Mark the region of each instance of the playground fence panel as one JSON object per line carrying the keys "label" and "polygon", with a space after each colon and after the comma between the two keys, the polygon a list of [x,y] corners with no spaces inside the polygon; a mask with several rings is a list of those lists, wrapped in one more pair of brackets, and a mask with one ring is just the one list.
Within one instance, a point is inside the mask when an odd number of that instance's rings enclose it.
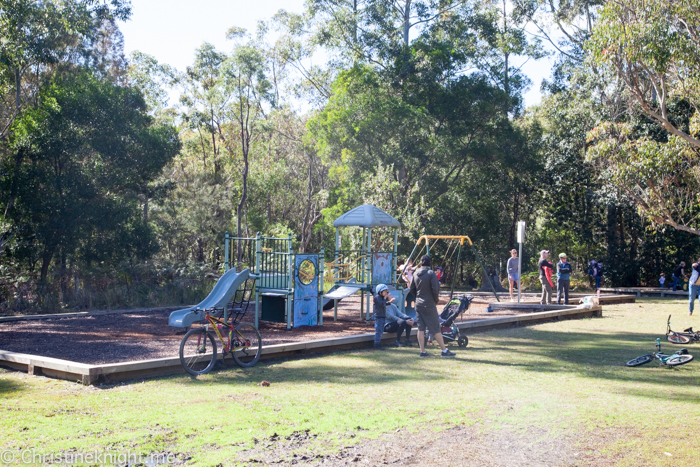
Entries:
{"label": "playground fence panel", "polygon": [[289,238],[260,237],[260,248],[259,271],[261,275],[258,285],[260,288],[277,289],[287,289],[291,287],[289,282],[290,270],[293,264],[294,258],[294,254],[291,248],[291,242]]}
{"label": "playground fence panel", "polygon": [[256,243],[256,238],[250,238],[230,237],[227,231],[225,238],[225,270],[235,268],[238,272],[247,268],[253,270],[255,265]]}
{"label": "playground fence panel", "polygon": [[363,250],[339,250],[338,252],[340,259],[334,262],[332,269],[332,273],[335,280],[341,280],[346,282],[354,278],[358,282],[364,282],[367,276],[367,271],[363,268],[366,268],[365,262],[370,260]]}

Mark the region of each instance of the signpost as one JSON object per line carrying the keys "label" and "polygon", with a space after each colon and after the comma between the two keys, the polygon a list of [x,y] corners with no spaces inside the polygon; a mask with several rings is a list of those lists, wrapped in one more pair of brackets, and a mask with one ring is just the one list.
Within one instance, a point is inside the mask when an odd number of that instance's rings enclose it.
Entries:
{"label": "signpost", "polygon": [[517,226],[517,241],[519,245],[518,264],[518,275],[519,279],[518,284],[518,305],[521,300],[522,276],[522,244],[524,243],[525,233],[525,221],[518,221]]}

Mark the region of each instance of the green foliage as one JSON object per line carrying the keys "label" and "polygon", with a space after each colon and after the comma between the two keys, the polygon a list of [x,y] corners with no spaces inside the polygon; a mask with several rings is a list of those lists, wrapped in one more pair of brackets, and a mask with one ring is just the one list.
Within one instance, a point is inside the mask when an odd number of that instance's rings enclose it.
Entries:
{"label": "green foliage", "polygon": [[145,259],[157,250],[149,227],[141,219],[135,197],[142,187],[157,176],[168,161],[179,149],[179,140],[173,128],[151,125],[141,94],[133,89],[118,87],[85,73],[58,77],[41,94],[37,107],[28,111],[14,125],[10,147],[18,156],[6,162],[5,173],[14,174],[4,180],[6,192],[14,192],[16,199],[12,217],[16,224],[24,224],[21,234],[27,243],[35,243],[42,260],[41,278],[45,280],[52,257],[59,249],[64,257],[74,255],[87,261],[115,261],[126,257]]}
{"label": "green foliage", "polygon": [[696,113],[690,131],[675,124],[669,116],[669,105],[684,99],[696,110],[700,99],[698,92],[700,81],[700,58],[697,53],[700,40],[697,32],[700,21],[696,3],[691,0],[662,0],[650,3],[642,0],[622,0],[607,3],[602,10],[600,20],[589,44],[593,61],[621,78],[631,96],[645,113],[665,129],[696,147],[700,147],[700,142],[692,136],[697,132],[699,119]]}

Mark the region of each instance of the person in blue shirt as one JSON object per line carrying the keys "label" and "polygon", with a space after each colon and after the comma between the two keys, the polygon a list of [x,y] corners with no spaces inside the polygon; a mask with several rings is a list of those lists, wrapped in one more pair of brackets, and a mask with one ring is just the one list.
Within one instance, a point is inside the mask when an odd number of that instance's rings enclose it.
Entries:
{"label": "person in blue shirt", "polygon": [[569,298],[570,276],[572,269],[571,265],[568,262],[566,253],[559,253],[559,261],[557,264],[557,304],[561,304],[562,294],[564,297],[564,304],[569,304]]}
{"label": "person in blue shirt", "polygon": [[695,298],[697,298],[700,291],[700,265],[697,263],[692,263],[692,272],[689,281],[688,289],[689,291],[689,315],[692,316],[694,309],[694,304]]}
{"label": "person in blue shirt", "polygon": [[[386,306],[386,324],[383,332],[396,333],[396,339],[395,346],[400,347],[404,346],[411,347],[410,339],[412,326],[414,325],[414,320],[409,316],[401,312],[395,304],[391,303]],[[401,337],[405,332],[405,343],[401,343]]]}

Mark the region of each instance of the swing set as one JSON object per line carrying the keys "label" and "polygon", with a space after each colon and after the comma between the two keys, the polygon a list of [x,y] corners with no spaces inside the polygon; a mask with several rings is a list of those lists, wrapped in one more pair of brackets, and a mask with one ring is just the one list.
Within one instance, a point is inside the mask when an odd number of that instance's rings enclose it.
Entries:
{"label": "swing set", "polygon": [[[466,240],[471,248],[480,265],[485,277],[488,277],[478,252],[468,236],[452,236],[430,235],[423,235],[417,240],[413,250],[407,259],[405,264],[408,265],[414,258],[418,260],[425,249],[426,255],[430,257],[430,252],[440,240],[449,240],[448,248],[444,256],[446,260],[444,264],[446,269],[456,251],[457,256],[452,273],[452,280],[450,294],[450,299],[453,298],[457,268],[460,262],[462,248]],[[488,281],[491,288],[497,301],[501,302],[492,283]],[[423,245],[415,256],[416,251],[421,244]],[[453,252],[450,254],[450,249]]]}

